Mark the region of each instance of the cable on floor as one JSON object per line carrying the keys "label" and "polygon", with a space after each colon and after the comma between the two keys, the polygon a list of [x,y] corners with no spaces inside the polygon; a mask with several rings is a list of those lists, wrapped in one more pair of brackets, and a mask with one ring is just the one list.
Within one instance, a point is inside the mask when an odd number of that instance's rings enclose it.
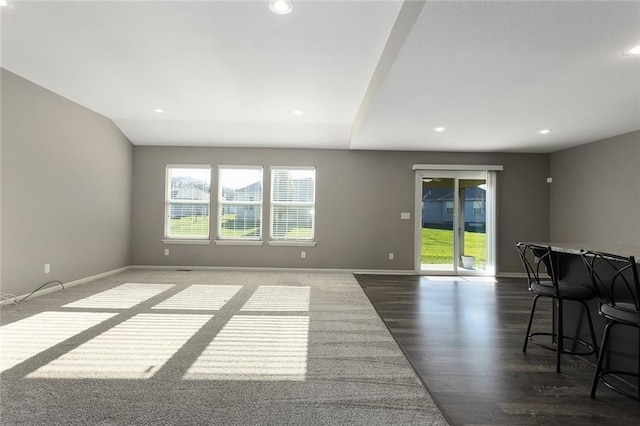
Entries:
{"label": "cable on floor", "polygon": [[57,280],[52,280],[40,286],[34,290],[29,294],[23,298],[19,300],[16,298],[14,303],[17,304],[22,302],[31,296],[38,291],[42,289],[48,285],[54,283],[58,284],[63,288],[61,289],[65,289],[63,284],[61,281]]}

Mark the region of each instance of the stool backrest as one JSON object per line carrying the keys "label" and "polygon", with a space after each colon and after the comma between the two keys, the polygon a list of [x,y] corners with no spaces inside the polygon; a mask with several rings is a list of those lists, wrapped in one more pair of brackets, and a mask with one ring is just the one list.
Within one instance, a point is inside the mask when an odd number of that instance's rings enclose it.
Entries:
{"label": "stool backrest", "polygon": [[516,246],[519,252],[530,286],[535,283],[547,282],[551,281],[557,289],[557,276],[555,270],[551,247],[537,244],[517,242]]}
{"label": "stool backrest", "polygon": [[[582,251],[582,257],[589,273],[596,294],[601,303],[615,307],[619,309],[630,310],[630,305],[635,306],[635,312],[640,311],[640,285],[636,261],[633,256],[622,256],[608,253],[593,251]],[[624,306],[620,306],[623,302]]]}

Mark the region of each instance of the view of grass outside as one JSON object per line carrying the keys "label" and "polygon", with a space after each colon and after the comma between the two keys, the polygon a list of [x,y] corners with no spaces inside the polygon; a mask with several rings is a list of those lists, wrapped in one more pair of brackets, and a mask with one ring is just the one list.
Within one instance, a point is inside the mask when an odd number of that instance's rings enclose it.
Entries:
{"label": "view of grass outside", "polygon": [[309,239],[313,237],[312,229],[310,228],[290,228],[286,234],[285,237],[287,239]]}
{"label": "view of grass outside", "polygon": [[[209,234],[209,215],[205,216],[190,216],[171,219],[171,235],[175,237],[201,237],[206,238]],[[222,233],[221,237],[226,238],[243,237],[256,236],[259,231],[259,227],[255,226],[254,222],[247,223],[246,227],[241,223],[233,222],[235,219],[235,214],[227,214],[222,216]],[[308,237],[312,236],[312,228],[290,228],[286,234],[286,237],[291,239]]]}
{"label": "view of grass outside", "polygon": [[220,236],[223,238],[230,238],[251,237],[259,237],[259,227],[235,228],[227,228],[223,227],[221,231],[222,235]]}
{"label": "view of grass outside", "polygon": [[[421,262],[424,264],[448,264],[452,263],[453,249],[453,230],[426,228],[422,228],[422,235]],[[463,251],[465,255],[475,256],[476,260],[476,268],[483,269],[486,262],[486,233],[471,232],[465,231],[464,236],[465,246]]]}
{"label": "view of grass outside", "polygon": [[237,214],[233,213],[227,213],[221,216],[221,233],[220,238],[239,239],[259,239],[261,235],[260,224],[260,220],[253,216],[250,218],[239,219]]}
{"label": "view of grass outside", "polygon": [[206,238],[209,234],[209,215],[203,215],[201,216],[187,216],[179,218],[172,218],[170,224],[170,235],[174,237],[178,237],[182,236],[187,237],[199,237]]}

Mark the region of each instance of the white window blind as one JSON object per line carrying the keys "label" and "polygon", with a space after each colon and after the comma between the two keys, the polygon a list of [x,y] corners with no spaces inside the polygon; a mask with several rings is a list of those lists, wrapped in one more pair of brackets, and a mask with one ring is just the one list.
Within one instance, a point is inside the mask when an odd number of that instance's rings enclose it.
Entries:
{"label": "white window blind", "polygon": [[309,241],[315,239],[315,181],[316,173],[315,168],[299,168],[271,167],[271,239],[276,240],[300,240]]}
{"label": "white window blind", "polygon": [[209,239],[210,192],[211,170],[210,165],[167,165],[166,172],[165,225],[165,239]]}
{"label": "white window blind", "polygon": [[219,166],[219,190],[218,239],[237,240],[260,240],[262,236],[263,173],[262,166]]}

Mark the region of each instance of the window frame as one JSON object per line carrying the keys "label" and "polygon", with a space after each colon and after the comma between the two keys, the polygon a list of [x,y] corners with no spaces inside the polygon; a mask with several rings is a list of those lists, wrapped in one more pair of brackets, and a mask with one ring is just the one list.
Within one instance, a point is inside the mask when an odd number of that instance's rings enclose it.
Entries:
{"label": "window frame", "polygon": [[[217,200],[218,204],[217,209],[217,234],[216,245],[232,245],[236,244],[241,245],[261,245],[263,240],[263,228],[264,188],[264,167],[259,165],[218,165],[218,187],[217,191],[218,195]],[[224,183],[221,175],[222,170],[259,170],[261,177],[261,201],[231,201],[223,200],[222,196]],[[226,237],[222,236],[222,212],[225,206],[238,206],[240,205],[244,206],[251,205],[260,207],[256,210],[259,212],[259,235],[256,237],[248,237],[242,236]]]}
{"label": "window frame", "polygon": [[[164,234],[163,243],[182,243],[207,244],[210,242],[211,228],[211,191],[212,181],[211,177],[212,168],[210,164],[167,164],[165,168],[165,189],[164,228]],[[207,201],[193,200],[171,200],[171,177],[170,169],[193,169],[208,170],[209,178],[209,197]],[[206,236],[190,235],[171,235],[170,231],[171,219],[171,204],[183,204],[206,205],[209,213],[208,226],[208,232]]]}
{"label": "window frame", "polygon": [[[274,245],[302,245],[315,246],[316,238],[316,197],[317,175],[317,170],[315,166],[270,166],[270,214],[269,233],[270,239],[269,244]],[[275,170],[298,171],[313,171],[313,202],[298,202],[300,201],[290,202],[274,201],[275,188],[274,187]],[[274,211],[277,206],[296,207],[311,207],[313,213],[311,215],[311,237],[306,238],[294,237],[296,238],[276,237],[274,234]]]}

